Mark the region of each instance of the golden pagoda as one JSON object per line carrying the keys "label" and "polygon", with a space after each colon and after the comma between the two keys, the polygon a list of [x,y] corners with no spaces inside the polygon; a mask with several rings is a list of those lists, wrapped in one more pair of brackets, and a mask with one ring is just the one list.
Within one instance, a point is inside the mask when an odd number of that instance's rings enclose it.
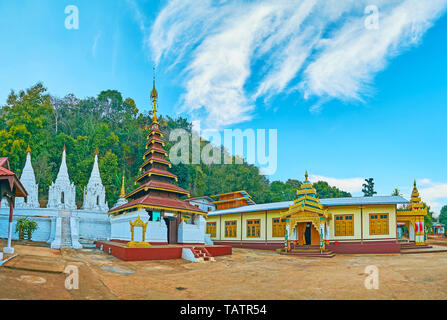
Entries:
{"label": "golden pagoda", "polygon": [[427,214],[427,208],[421,200],[416,184],[416,179],[414,185],[411,196],[410,204],[406,210],[397,210],[397,222],[402,222],[406,224],[409,230],[414,230],[414,240],[411,235],[412,233],[410,231],[410,241],[414,241],[416,245],[425,245],[425,233],[424,218]]}
{"label": "golden pagoda", "polygon": [[163,133],[160,128],[157,117],[158,93],[155,87],[155,78],[150,95],[152,106],[152,122],[150,125],[150,131],[147,137],[146,150],[143,156],[144,161],[139,170],[140,174],[133,183],[138,186],[128,194],[125,193],[123,176],[120,198],[125,199],[129,202],[109,210],[109,214],[114,215],[119,215],[124,213],[143,209],[149,212],[158,212],[163,217],[165,211],[171,213],[178,223],[172,225],[172,230],[177,229],[182,214],[192,215],[199,214],[207,214],[187,201],[180,198],[183,196],[189,196],[189,192],[180,187],[175,184],[178,180],[177,176],[169,171],[171,164],[167,157],[168,153],[164,148]]}
{"label": "golden pagoda", "polygon": [[[308,174],[306,170],[305,179],[303,183],[297,191],[298,197],[290,207],[288,211],[281,215],[281,218],[286,218],[286,230],[288,230],[289,235],[287,240],[291,241],[296,245],[300,246],[305,245],[319,245],[323,251],[325,246],[324,240],[325,232],[325,228],[329,215],[328,211],[324,209],[311,182],[308,179]],[[306,239],[306,230],[310,228],[310,239]]]}

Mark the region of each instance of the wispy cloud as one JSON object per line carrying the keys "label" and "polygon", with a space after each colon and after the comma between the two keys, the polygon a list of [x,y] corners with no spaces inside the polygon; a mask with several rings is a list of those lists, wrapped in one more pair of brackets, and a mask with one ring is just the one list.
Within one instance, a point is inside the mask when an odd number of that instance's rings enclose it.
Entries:
{"label": "wispy cloud", "polygon": [[310,175],[309,177],[309,181],[313,183],[320,181],[324,181],[328,183],[329,185],[334,186],[340,189],[341,190],[353,193],[361,192],[363,183],[364,183],[364,178],[343,178],[339,179],[339,178],[328,177],[316,175]]}
{"label": "wispy cloud", "polygon": [[[232,0],[218,1],[170,0],[159,13],[145,41],[149,42],[155,63],[161,62],[180,78],[185,91],[181,98],[182,107],[202,119],[209,126],[224,126],[252,119],[259,98],[266,100],[277,94],[297,91],[307,99],[314,98],[313,111],[320,110],[325,101],[333,99],[362,101],[371,92],[370,87],[376,74],[385,68],[390,59],[412,45],[418,44],[424,34],[446,9],[447,0],[422,1],[418,0],[375,0],[379,10],[380,29],[372,30],[365,28],[365,7],[371,3],[365,0],[329,0],[325,1],[309,0],[266,0],[253,2]],[[141,21],[142,31],[147,33],[142,16],[134,1],[128,0],[136,9],[137,20]]]}
{"label": "wispy cloud", "polygon": [[419,187],[419,191],[422,201],[426,202],[433,210],[438,216],[442,207],[442,206],[447,204],[447,183],[432,182],[430,179],[422,179],[419,184],[426,187]]}
{"label": "wispy cloud", "polygon": [[98,32],[95,37],[93,42],[92,49],[92,55],[95,59],[96,57],[96,53],[98,42],[101,36],[101,32]]}

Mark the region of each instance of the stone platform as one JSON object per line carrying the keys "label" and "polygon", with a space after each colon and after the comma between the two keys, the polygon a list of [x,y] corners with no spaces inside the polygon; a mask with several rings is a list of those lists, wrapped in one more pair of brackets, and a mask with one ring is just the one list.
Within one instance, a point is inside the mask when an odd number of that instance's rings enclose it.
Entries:
{"label": "stone platform", "polygon": [[232,246],[214,245],[192,244],[180,244],[154,245],[148,248],[143,248],[127,247],[125,242],[113,241],[95,241],[96,247],[109,254],[121,260],[128,261],[160,260],[181,259],[182,257],[182,249],[187,248],[205,248],[213,257],[227,255],[232,255]]}

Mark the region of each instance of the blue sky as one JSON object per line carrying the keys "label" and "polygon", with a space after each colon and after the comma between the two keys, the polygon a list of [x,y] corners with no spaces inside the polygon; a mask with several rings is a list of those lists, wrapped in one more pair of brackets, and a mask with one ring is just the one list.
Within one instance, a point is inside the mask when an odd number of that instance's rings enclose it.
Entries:
{"label": "blue sky", "polygon": [[[373,0],[379,12],[378,29],[366,29],[364,22],[372,13],[364,9],[373,2],[356,0],[318,2],[313,0],[281,1],[212,1],[172,0],[168,1],[104,0],[38,0],[4,1],[0,2],[0,101],[5,102],[10,89],[21,90],[41,80],[51,93],[62,96],[72,92],[80,97],[95,96],[102,90],[115,89],[135,100],[140,110],[148,110],[153,64],[157,64],[157,85],[160,97],[160,112],[172,116],[183,115],[207,128],[278,129],[278,169],[269,179],[301,178],[307,169],[313,180],[322,179],[360,196],[362,178],[374,177],[378,194],[390,194],[397,186],[407,198],[411,191],[413,179],[417,179],[422,197],[438,211],[447,201],[447,131],[444,126],[447,119],[447,63],[445,58],[447,25],[447,0],[418,1],[414,0]],[[67,15],[64,11],[67,5],[75,5],[79,10],[79,30],[67,30],[64,25]]]}

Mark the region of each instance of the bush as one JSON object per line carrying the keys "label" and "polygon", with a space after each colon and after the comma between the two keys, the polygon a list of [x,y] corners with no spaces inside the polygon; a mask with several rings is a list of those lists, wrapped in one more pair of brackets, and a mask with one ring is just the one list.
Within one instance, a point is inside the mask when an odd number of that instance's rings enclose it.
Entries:
{"label": "bush", "polygon": [[25,233],[27,236],[28,240],[31,240],[32,234],[38,227],[36,222],[32,220],[30,220],[26,217],[27,218],[22,218],[18,220],[16,224],[16,228],[15,232],[20,234],[19,235],[19,240],[24,240]]}

